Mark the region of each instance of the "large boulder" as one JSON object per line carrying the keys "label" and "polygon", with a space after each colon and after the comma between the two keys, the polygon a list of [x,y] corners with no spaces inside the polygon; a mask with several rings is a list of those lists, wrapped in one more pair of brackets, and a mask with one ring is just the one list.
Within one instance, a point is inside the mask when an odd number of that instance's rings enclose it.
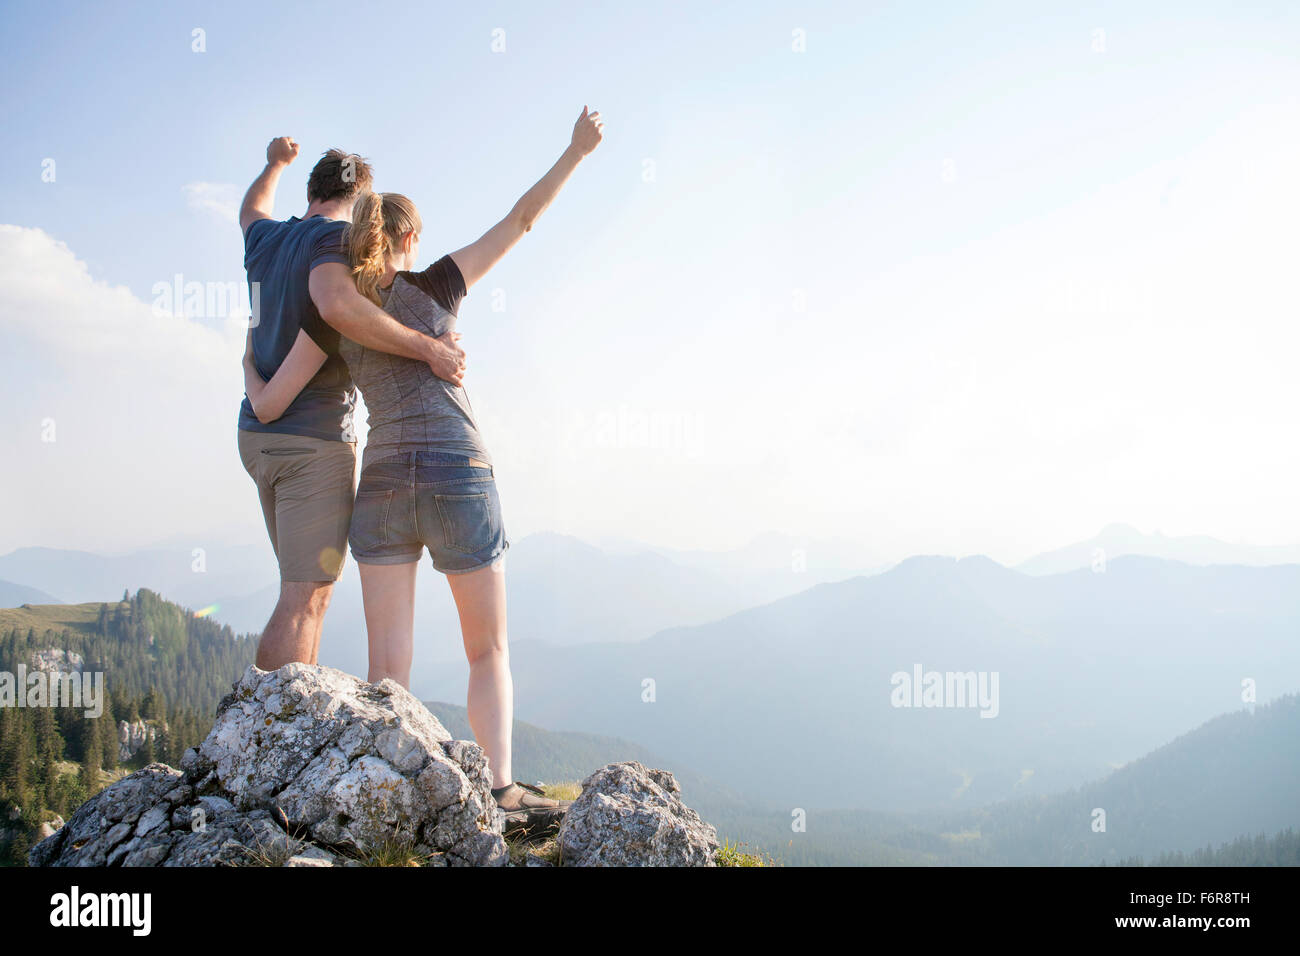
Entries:
{"label": "large boulder", "polygon": [[504,865],[509,858],[501,832],[502,816],[490,794],[490,777],[484,752],[472,742],[455,740],[417,699],[392,680],[374,686],[331,668],[292,664],[271,673],[251,667],[219,707],[214,727],[198,749],[186,753],[180,772],[156,763],[109,787],[76,811],[64,827],[30,851],[31,865],[209,865],[244,862],[329,866],[339,853],[352,856],[399,844],[432,861],[458,865]]}
{"label": "large boulder", "polygon": [[609,764],[583,781],[582,793],[566,813],[557,837],[563,866],[714,866],[718,847],[716,830],[679,799],[680,789],[671,772],[650,769],[635,761]]}

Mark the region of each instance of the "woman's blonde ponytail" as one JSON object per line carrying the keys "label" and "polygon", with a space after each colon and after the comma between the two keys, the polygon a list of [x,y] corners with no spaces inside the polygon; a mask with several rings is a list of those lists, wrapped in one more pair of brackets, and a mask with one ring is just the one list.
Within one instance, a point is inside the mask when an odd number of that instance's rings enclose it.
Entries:
{"label": "woman's blonde ponytail", "polygon": [[406,234],[422,232],[422,223],[414,203],[401,194],[364,192],[353,205],[352,221],[345,236],[345,242],[355,283],[359,293],[379,305],[378,285],[388,266],[390,256]]}

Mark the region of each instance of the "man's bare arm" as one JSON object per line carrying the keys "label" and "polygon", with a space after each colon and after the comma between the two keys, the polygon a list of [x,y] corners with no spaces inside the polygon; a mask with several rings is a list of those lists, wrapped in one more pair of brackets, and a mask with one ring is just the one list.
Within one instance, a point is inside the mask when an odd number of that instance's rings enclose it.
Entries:
{"label": "man's bare arm", "polygon": [[297,157],[300,147],[296,141],[287,136],[273,139],[267,148],[267,163],[261,174],[255,179],[246,193],[240,209],[239,222],[241,230],[246,232],[251,223],[260,219],[272,218],[275,194],[282,172]]}
{"label": "man's bare arm", "polygon": [[449,333],[436,339],[404,326],[358,292],[347,266],[341,263],[324,263],[313,268],[309,276],[309,293],[324,321],[341,334],[364,347],[426,362],[437,377],[456,385],[462,385],[466,364],[466,354],[457,343],[459,333]]}

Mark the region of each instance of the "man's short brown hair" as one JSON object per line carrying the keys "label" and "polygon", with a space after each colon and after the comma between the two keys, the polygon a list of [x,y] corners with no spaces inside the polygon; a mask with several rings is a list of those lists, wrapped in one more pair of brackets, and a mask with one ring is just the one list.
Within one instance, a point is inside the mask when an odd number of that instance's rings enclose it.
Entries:
{"label": "man's short brown hair", "polygon": [[319,201],[326,202],[337,199],[349,199],[370,188],[373,181],[373,173],[368,162],[360,156],[337,148],[331,148],[324,153],[311,172],[308,183],[308,201]]}

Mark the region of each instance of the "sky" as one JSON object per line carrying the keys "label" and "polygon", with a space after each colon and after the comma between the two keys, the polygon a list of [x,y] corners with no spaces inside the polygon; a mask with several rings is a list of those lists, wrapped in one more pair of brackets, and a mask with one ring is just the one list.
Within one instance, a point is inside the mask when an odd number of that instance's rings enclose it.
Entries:
{"label": "sky", "polygon": [[765,532],[856,541],[867,565],[919,553],[986,554],[1007,564],[1093,534],[1108,523],[1264,545],[1300,542],[1295,229],[1300,203],[1300,9],[1284,3],[715,4],[8,4],[0,44],[0,369],[8,386],[0,477],[0,552],[31,545],[119,552],[170,539],[257,540],[263,533],[255,492],[235,453],[246,302],[223,301],[244,280],[235,209],[274,135],[294,135],[303,153],[282,179],[275,215],[301,214],[311,163],[335,145],[371,158],[378,188],[404,192],[420,205],[430,259],[477,238],[559,157],[583,104],[603,113],[605,137],[535,228],[461,306],[469,391],[494,458],[510,536],[544,530],[683,548],[729,549]]}

